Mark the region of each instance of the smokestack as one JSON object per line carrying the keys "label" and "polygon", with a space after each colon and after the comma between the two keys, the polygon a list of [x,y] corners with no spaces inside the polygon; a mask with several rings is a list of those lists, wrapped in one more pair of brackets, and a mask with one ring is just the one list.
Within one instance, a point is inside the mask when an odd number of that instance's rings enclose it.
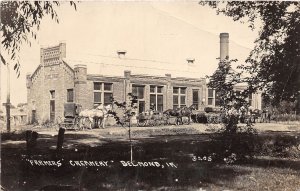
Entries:
{"label": "smokestack", "polygon": [[220,60],[225,60],[223,59],[229,58],[229,33],[220,33]]}

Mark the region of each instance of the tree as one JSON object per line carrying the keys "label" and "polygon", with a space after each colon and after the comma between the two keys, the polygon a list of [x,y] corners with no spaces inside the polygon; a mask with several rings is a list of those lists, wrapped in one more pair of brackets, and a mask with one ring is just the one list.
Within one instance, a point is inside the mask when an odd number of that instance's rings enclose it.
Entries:
{"label": "tree", "polygon": [[[3,64],[12,63],[16,72],[19,77],[20,73],[20,65],[18,53],[23,43],[31,45],[31,38],[36,39],[37,37],[37,32],[40,27],[41,21],[45,16],[49,15],[55,22],[59,23],[59,18],[55,9],[60,6],[61,2],[57,1],[2,1],[0,5],[1,9],[1,26],[0,24],[1,40],[2,50],[0,55],[1,57],[1,61]],[[70,1],[70,5],[76,10],[76,4],[72,1]]]}
{"label": "tree", "polygon": [[244,71],[250,74],[249,80],[255,85],[254,88],[263,90],[264,92],[263,96],[274,105],[278,104],[281,100],[291,101],[295,101],[300,93],[300,35],[300,3],[295,1],[262,1],[258,2],[252,1],[230,1],[223,3],[222,2],[200,2],[201,5],[207,5],[215,9],[216,9],[217,14],[223,14],[231,18],[235,21],[239,21],[243,23],[248,23],[248,26],[252,29],[259,28],[259,35],[255,41],[255,47],[251,52],[245,64],[240,66]]}
{"label": "tree", "polygon": [[[218,95],[219,103],[221,107],[226,120],[224,121],[225,131],[228,132],[235,133],[237,129],[238,119],[238,110],[243,107],[246,111],[249,105],[247,99],[254,91],[253,84],[249,83],[248,78],[243,78],[241,72],[237,72],[233,70],[231,66],[232,62],[236,62],[238,60],[230,60],[226,59],[224,60],[220,60],[219,64],[217,69],[212,76],[207,76],[209,79],[208,87],[213,88]],[[245,89],[241,90],[236,90],[234,86],[241,85],[245,86]]]}
{"label": "tree", "polygon": [[[219,96],[219,102],[222,109],[222,113],[220,117],[222,116],[223,127],[210,136],[211,140],[211,148],[213,148],[213,153],[215,153],[214,160],[224,160],[228,165],[238,160],[248,160],[249,158],[253,158],[256,146],[255,146],[257,135],[257,131],[253,128],[249,118],[246,126],[238,126],[239,119],[246,116],[249,104],[247,98],[255,91],[251,83],[247,77],[243,77],[241,72],[236,72],[230,65],[238,60],[230,60],[226,59],[220,61],[217,69],[212,76],[208,76],[209,80],[208,87],[213,88]],[[242,85],[246,88],[242,90],[241,89],[237,90],[235,86]]]}
{"label": "tree", "polygon": [[119,108],[123,110],[123,114],[122,116],[118,116],[118,115],[115,111],[108,113],[111,114],[113,116],[117,123],[123,127],[127,125],[128,127],[128,132],[130,144],[130,154],[131,163],[133,160],[133,147],[131,135],[131,124],[132,116],[133,118],[136,114],[138,98],[134,95],[132,93],[128,93],[128,98],[129,98],[127,103],[125,102],[121,102],[115,101],[115,100],[112,96],[111,99],[112,103],[118,107]]}

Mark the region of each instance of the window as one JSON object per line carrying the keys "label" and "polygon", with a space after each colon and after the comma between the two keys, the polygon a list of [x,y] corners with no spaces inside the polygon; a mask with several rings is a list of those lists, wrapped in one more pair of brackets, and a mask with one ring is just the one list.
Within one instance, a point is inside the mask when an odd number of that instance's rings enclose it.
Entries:
{"label": "window", "polygon": [[112,84],[104,83],[104,91],[112,91]]}
{"label": "window", "polygon": [[173,90],[173,107],[174,109],[184,107],[182,106],[186,106],[186,88],[184,87],[174,87]]}
{"label": "window", "polygon": [[108,105],[112,103],[111,97],[112,98],[113,97],[113,93],[104,92],[104,105]]}
{"label": "window", "polygon": [[132,88],[132,94],[136,96],[137,96],[138,102],[138,109],[139,113],[144,112],[145,110],[144,92],[144,86],[138,85],[133,85]]}
{"label": "window", "polygon": [[219,92],[215,91],[215,106],[221,106],[221,97]]}
{"label": "window", "polygon": [[67,102],[74,102],[74,93],[73,89],[67,89]]}
{"label": "window", "polygon": [[94,104],[99,104],[103,103],[104,105],[108,105],[112,103],[111,100],[112,95],[113,97],[113,85],[112,83],[94,82]]}
{"label": "window", "polygon": [[96,104],[100,104],[101,102],[101,92],[94,92],[94,103]]}
{"label": "window", "polygon": [[249,106],[252,106],[253,95],[251,93],[248,98]]}
{"label": "window", "polygon": [[212,89],[208,89],[208,105],[214,105],[214,90]]}
{"label": "window", "polygon": [[101,90],[101,87],[102,83],[98,82],[94,82],[94,90]]}
{"label": "window", "polygon": [[163,110],[163,97],[162,88],[164,87],[158,86],[152,86],[151,84],[150,89],[150,108],[154,110],[156,110],[162,112]]}
{"label": "window", "polygon": [[55,99],[55,90],[50,90],[50,99],[53,99],[51,100]]}
{"label": "window", "polygon": [[132,91],[133,95],[137,96],[137,99],[144,99],[144,86],[133,85],[132,87]]}
{"label": "window", "polygon": [[199,90],[195,89],[193,91],[193,104],[198,111],[199,103]]}

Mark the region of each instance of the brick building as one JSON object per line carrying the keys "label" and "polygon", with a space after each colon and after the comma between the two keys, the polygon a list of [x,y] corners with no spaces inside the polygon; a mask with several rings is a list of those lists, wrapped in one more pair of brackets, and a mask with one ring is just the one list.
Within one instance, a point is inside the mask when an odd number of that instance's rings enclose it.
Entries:
{"label": "brick building", "polygon": [[[172,77],[170,73],[163,76],[156,76],[132,74],[129,70],[124,71],[124,76],[108,76],[87,74],[87,65],[75,65],[73,69],[65,60],[66,56],[66,43],[61,43],[57,46],[41,48],[40,56],[40,64],[33,74],[27,74],[27,80],[28,118],[28,122],[38,121],[39,123],[47,121],[54,121],[59,117],[63,117],[64,111],[64,103],[73,102],[82,105],[82,109],[90,109],[99,103],[109,104],[111,95],[118,101],[127,101],[127,93],[134,93],[138,98],[138,108],[139,112],[148,110],[152,107],[157,110],[162,111],[173,108],[184,106],[189,106],[193,104],[200,110],[207,106],[213,107],[216,105],[215,92],[211,89],[207,89],[205,78],[196,78]],[[221,33],[220,38],[220,58],[228,56],[228,33]],[[261,108],[260,93],[257,97],[251,96],[249,101],[254,108]],[[125,51],[118,52],[120,56],[125,55]],[[192,62],[194,60],[187,60]]]}
{"label": "brick building", "polygon": [[[29,110],[28,116],[30,122],[38,121],[43,122],[47,120],[53,121],[58,117],[63,117],[64,103],[73,102],[81,105],[83,109],[90,109],[99,103],[110,104],[110,97],[113,96],[115,100],[120,102],[127,101],[127,93],[134,93],[138,98],[138,108],[139,112],[149,110],[151,106],[160,111],[185,105],[189,106],[193,104],[199,108],[206,105],[206,97],[207,90],[204,78],[195,79],[193,78],[172,78],[170,74],[163,76],[153,76],[132,74],[131,71],[124,71],[124,76],[108,76],[87,74],[87,65],[75,65],[73,70],[64,60],[62,56],[48,58],[44,59],[41,64],[32,75],[30,74],[27,75],[27,86],[28,94],[27,94]],[[65,44],[61,44],[55,48],[52,54],[57,55],[54,51],[64,51]],[[48,54],[53,47],[46,49],[41,49],[42,54]]]}

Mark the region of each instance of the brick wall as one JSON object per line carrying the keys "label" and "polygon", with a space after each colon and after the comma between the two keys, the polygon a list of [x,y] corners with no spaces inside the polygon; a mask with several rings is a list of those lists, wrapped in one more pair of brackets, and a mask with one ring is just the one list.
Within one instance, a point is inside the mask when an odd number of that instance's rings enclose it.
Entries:
{"label": "brick wall", "polygon": [[53,99],[55,102],[55,121],[59,117],[63,117],[64,109],[64,105],[67,101],[67,89],[74,89],[74,73],[72,69],[65,63],[61,62],[62,63],[49,66],[42,67],[38,67],[34,74],[31,77],[31,85],[27,88],[27,92],[28,98],[27,96],[28,108],[28,116],[30,123],[32,116],[32,110],[36,110],[36,118],[39,123],[46,122],[44,121],[50,120],[50,91],[55,91],[55,99]]}

